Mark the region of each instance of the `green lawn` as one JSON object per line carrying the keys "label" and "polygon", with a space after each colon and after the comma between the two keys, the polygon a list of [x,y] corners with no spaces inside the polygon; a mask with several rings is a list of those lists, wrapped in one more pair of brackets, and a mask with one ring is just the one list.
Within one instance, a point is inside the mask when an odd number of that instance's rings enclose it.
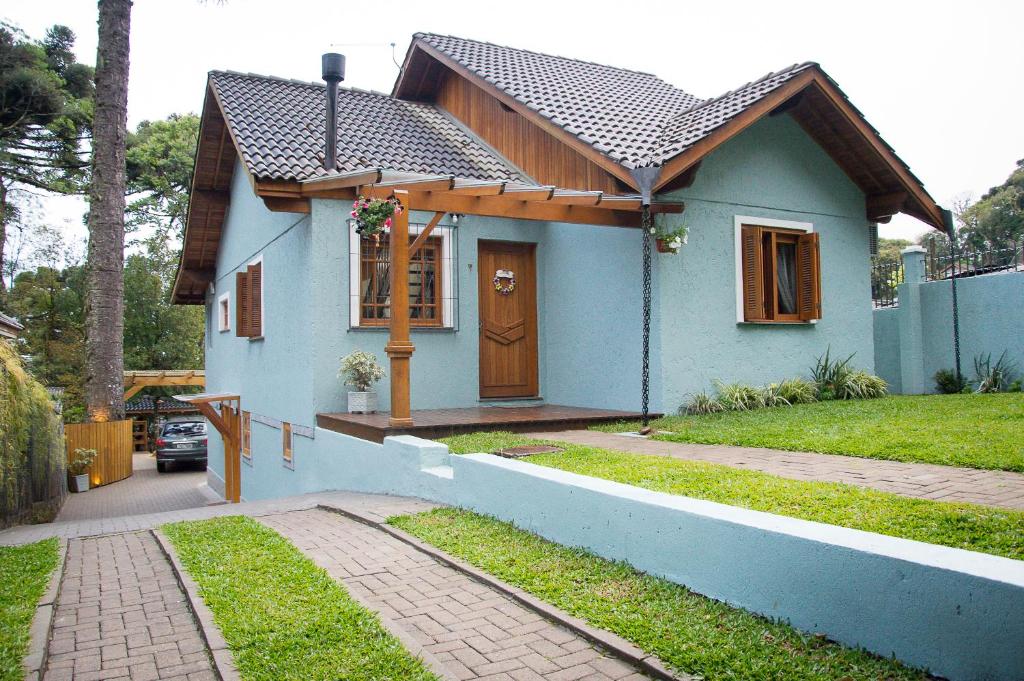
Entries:
{"label": "green lawn", "polygon": [[162,528],[172,542],[184,566],[198,584],[201,595],[231,649],[236,664],[244,681],[292,679],[319,680],[355,679],[373,681],[437,678],[382,627],[376,616],[351,599],[346,590],[277,533],[251,519],[235,516],[203,521],[175,523]]}
{"label": "green lawn", "polygon": [[28,648],[30,628],[37,604],[48,586],[50,576],[58,562],[58,539],[50,539],[28,545],[11,547],[0,547],[0,681],[21,681],[24,677],[22,662]]}
{"label": "green lawn", "polygon": [[924,674],[888,660],[800,633],[786,624],[777,623],[699,595],[669,581],[640,573],[626,564],[609,561],[582,550],[557,545],[503,522],[458,509],[440,509],[421,514],[392,518],[388,522],[600,628],[614,632],[678,670],[713,680],[838,679],[923,679]]}
{"label": "green lawn", "polygon": [[[697,416],[669,416],[654,422],[657,428],[675,432],[656,436],[661,440],[692,443],[725,444],[849,455],[862,457],[1024,472],[1024,393],[965,395],[893,396],[872,400],[833,401],[794,406]],[[637,424],[620,424],[600,428],[604,430],[635,429]]]}
{"label": "green lawn", "polygon": [[[773,513],[937,544],[961,548],[1024,560],[1024,512],[968,504],[912,499],[893,494],[841,484],[793,480],[755,471],[735,469],[720,465],[606,450],[564,443],[553,443],[566,448],[562,453],[533,455],[524,459],[532,463],[660,491]],[[504,447],[542,442],[509,433],[481,433],[443,439],[456,453],[491,452]]]}

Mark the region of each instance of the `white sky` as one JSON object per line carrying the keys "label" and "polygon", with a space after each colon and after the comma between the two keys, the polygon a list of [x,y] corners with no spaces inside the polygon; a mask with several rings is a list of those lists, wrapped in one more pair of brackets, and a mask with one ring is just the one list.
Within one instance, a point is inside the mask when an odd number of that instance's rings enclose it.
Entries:
{"label": "white sky", "polygon": [[[792,63],[813,60],[822,65],[943,206],[967,191],[976,196],[1005,179],[1024,152],[1024,88],[1020,87],[1024,61],[1020,28],[1024,23],[1024,2],[991,0],[914,2],[863,0],[856,2],[805,2],[794,0],[709,2],[568,2],[524,0],[500,4],[475,1],[418,2],[262,1],[136,0],[133,10],[129,126],[176,112],[200,111],[207,70],[222,68],[319,82],[321,53],[331,48],[347,55],[347,85],[389,93],[397,72],[387,43],[396,42],[396,58],[401,61],[413,33],[428,30],[656,73],[665,80],[699,97],[715,96]],[[38,39],[51,24],[64,23],[76,31],[78,60],[95,63],[97,3],[86,0],[21,0],[0,10],[0,15]],[[61,198],[46,203],[55,220],[78,220],[85,210],[82,200]],[[897,215],[881,236],[912,238],[928,229],[912,218]]]}

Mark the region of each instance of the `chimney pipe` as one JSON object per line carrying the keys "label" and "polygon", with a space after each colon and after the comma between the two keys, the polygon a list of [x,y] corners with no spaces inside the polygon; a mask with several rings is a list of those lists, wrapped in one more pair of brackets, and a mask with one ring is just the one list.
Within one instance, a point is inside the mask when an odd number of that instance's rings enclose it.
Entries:
{"label": "chimney pipe", "polygon": [[345,56],[338,53],[324,53],[322,57],[322,78],[327,82],[326,93],[326,126],[324,168],[328,171],[333,171],[337,169],[337,100],[338,83],[344,80],[345,74]]}

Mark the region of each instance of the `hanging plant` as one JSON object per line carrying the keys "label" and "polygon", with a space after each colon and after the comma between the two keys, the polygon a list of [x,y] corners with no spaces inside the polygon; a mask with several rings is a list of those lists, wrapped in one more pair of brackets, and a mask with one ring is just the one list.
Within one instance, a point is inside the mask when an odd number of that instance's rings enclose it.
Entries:
{"label": "hanging plant", "polygon": [[357,224],[356,231],[364,237],[371,237],[378,242],[381,233],[388,233],[392,224],[393,216],[402,212],[403,208],[400,202],[394,196],[387,199],[367,199],[361,195],[354,201],[351,213],[351,217],[355,219]]}
{"label": "hanging plant", "polygon": [[677,254],[683,245],[687,244],[688,238],[688,227],[683,225],[672,231],[652,230],[656,238],[657,252],[662,253]]}

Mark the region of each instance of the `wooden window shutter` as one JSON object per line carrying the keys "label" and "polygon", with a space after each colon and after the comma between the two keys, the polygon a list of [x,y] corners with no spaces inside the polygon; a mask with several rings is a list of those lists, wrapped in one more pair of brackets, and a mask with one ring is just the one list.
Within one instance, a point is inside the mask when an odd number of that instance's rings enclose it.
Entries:
{"label": "wooden window shutter", "polygon": [[798,272],[799,280],[798,285],[799,311],[801,321],[807,321],[821,318],[821,308],[819,244],[819,233],[811,232],[800,236],[798,242]]}
{"label": "wooden window shutter", "polygon": [[293,459],[292,438],[292,428],[290,423],[284,422],[282,425],[282,441],[283,449],[282,451],[285,462],[291,463]]}
{"label": "wooden window shutter", "polygon": [[262,322],[262,286],[261,282],[262,272],[262,262],[247,266],[248,273],[250,304],[250,318],[249,337],[259,337],[263,335]]}
{"label": "wooden window shutter", "polygon": [[249,322],[251,313],[249,299],[249,278],[247,272],[238,272],[236,275],[236,336],[243,337],[249,336]]}
{"label": "wooden window shutter", "polygon": [[742,226],[741,231],[741,253],[744,319],[748,321],[762,321],[766,320],[764,281],[762,245],[762,228],[753,226]]}

